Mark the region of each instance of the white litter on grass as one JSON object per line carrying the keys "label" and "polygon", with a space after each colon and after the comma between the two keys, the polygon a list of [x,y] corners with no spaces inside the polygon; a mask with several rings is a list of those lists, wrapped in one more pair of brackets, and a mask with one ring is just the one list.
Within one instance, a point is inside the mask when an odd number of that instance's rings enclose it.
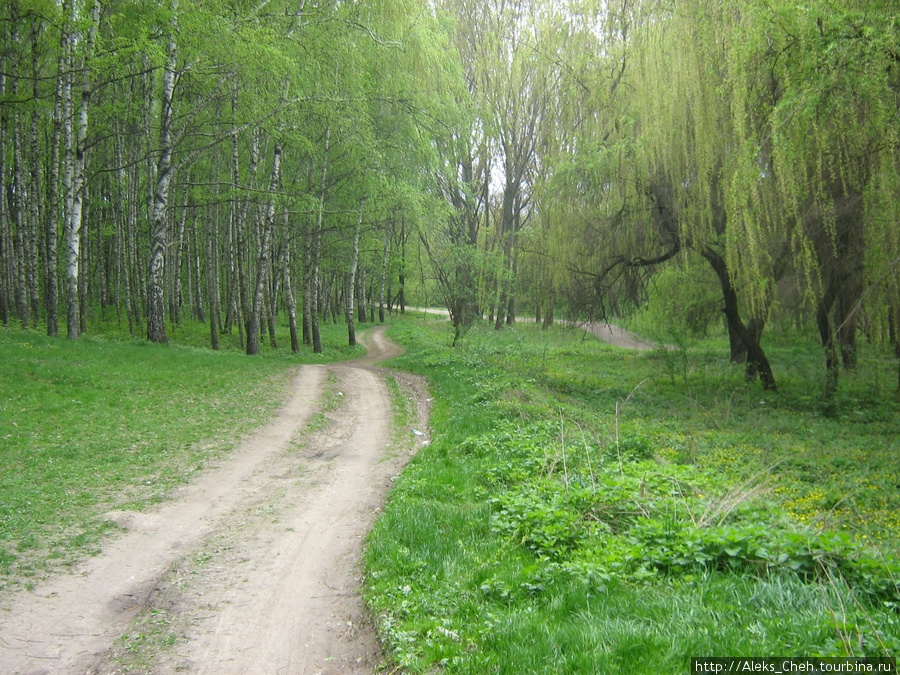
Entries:
{"label": "white litter on grass", "polygon": [[423,432],[414,428],[412,428],[412,431],[414,435],[420,436],[424,436],[427,435]]}

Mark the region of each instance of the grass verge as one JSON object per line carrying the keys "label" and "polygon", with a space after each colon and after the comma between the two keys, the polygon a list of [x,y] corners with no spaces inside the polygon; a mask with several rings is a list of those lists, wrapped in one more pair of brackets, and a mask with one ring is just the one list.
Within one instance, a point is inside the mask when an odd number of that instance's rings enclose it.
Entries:
{"label": "grass verge", "polygon": [[394,364],[429,376],[432,395],[432,444],[419,452],[397,484],[370,538],[366,559],[367,597],[395,663],[410,673],[685,673],[695,656],[882,656],[900,651],[900,568],[893,562],[898,534],[898,403],[889,395],[872,395],[892,365],[873,354],[874,368],[843,384],[841,414],[828,418],[817,413],[814,358],[791,344],[775,350],[776,358],[791,364],[779,393],[763,393],[723,363],[721,342],[640,353],[608,347],[571,329],[543,332],[527,325],[497,333],[476,327],[458,349],[450,349],[446,325],[406,322],[390,334],[408,349]]}

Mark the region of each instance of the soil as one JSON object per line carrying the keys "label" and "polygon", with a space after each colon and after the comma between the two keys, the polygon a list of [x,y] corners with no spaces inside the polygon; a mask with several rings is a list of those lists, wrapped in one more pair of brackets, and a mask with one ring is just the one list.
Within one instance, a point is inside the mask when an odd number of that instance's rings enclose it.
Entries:
{"label": "soil", "polygon": [[84,562],[71,574],[53,576],[33,589],[0,596],[0,673],[9,674],[217,673],[372,674],[382,660],[372,624],[360,596],[361,556],[365,537],[379,511],[390,484],[420,444],[427,443],[428,399],[424,381],[403,373],[391,373],[411,402],[412,423],[425,437],[392,426],[394,404],[385,381],[386,371],[374,365],[401,352],[379,327],[361,340],[369,352],[358,361],[328,366],[300,366],[287,401],[269,424],[247,439],[217,467],[209,469],[158,508],[141,512],[112,511],[104,516],[122,527],[122,534],[105,544],[102,553]]}

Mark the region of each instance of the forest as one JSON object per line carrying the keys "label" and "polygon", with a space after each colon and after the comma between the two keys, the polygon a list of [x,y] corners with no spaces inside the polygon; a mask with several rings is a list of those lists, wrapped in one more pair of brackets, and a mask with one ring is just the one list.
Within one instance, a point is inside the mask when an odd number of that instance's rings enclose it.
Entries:
{"label": "forest", "polygon": [[[885,657],[900,654],[900,453],[900,13],[892,0],[8,0],[0,10],[0,602],[15,607],[0,643],[0,669],[69,664],[71,672],[102,672],[80,662],[103,629],[78,623],[106,604],[33,589],[105,554],[162,513],[180,514],[186,484],[215,482],[214,507],[229,515],[191,520],[144,559],[165,563],[99,654],[115,672],[189,670],[216,662],[189,654],[198,638],[232,633],[202,626],[242,602],[215,603],[214,582],[234,592],[291,603],[295,584],[273,589],[267,565],[303,556],[274,554],[265,545],[301,545],[296,507],[340,471],[315,473],[365,445],[384,492],[368,535],[347,536],[348,519],[324,530],[359,542],[350,576],[359,577],[366,617],[344,622],[354,637],[372,623],[372,667],[411,673],[686,673],[701,656]],[[582,329],[605,321],[639,333],[642,350],[604,345]],[[249,453],[242,443],[270,420],[291,428]],[[125,547],[120,565],[126,597],[139,556]],[[71,619],[80,640],[67,641],[44,601]],[[289,658],[300,628],[277,619]],[[243,460],[245,473],[229,483],[216,472]],[[359,488],[334,483],[334,495],[365,498]],[[336,623],[331,608],[302,618]],[[450,322],[419,312],[437,306]],[[111,567],[92,579],[106,589]]]}
{"label": "forest", "polygon": [[822,345],[823,398],[833,400],[842,370],[855,367],[858,339],[900,351],[900,229],[897,225],[900,28],[891,1],[816,0],[804,3],[640,0],[373,2],[260,1],[148,2],[15,0],[2,7],[0,79],[0,321],[75,338],[110,322],[159,343],[186,318],[205,322],[213,349],[225,338],[254,355],[280,315],[287,317],[293,351],[305,344],[320,352],[319,322],[346,322],[352,346],[355,321],[415,302],[447,306],[458,337],[482,315],[500,327],[527,313],[549,326],[557,315],[575,319],[624,318],[648,310],[687,336],[727,328],[731,359],[769,390],[778,384],[764,347],[766,329],[791,330]]}

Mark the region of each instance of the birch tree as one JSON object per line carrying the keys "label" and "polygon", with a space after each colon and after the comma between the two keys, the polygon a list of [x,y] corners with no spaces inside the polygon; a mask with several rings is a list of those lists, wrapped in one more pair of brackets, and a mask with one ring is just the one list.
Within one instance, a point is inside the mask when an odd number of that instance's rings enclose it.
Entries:
{"label": "birch tree", "polygon": [[71,96],[75,83],[69,82],[64,91],[65,129],[67,154],[65,186],[67,212],[65,222],[66,261],[67,334],[70,339],[80,338],[81,328],[79,285],[79,270],[80,248],[85,195],[88,127],[88,120],[92,91],[92,77],[91,62],[100,16],[100,5],[98,0],[92,3],[90,27],[85,38],[85,47],[78,61],[81,68],[76,68],[76,50],[78,38],[74,28],[79,20],[76,1],[70,0],[67,6],[70,13],[70,32],[66,40],[69,57],[68,62],[69,70],[73,77],[79,69],[82,73],[79,103],[76,114]]}

